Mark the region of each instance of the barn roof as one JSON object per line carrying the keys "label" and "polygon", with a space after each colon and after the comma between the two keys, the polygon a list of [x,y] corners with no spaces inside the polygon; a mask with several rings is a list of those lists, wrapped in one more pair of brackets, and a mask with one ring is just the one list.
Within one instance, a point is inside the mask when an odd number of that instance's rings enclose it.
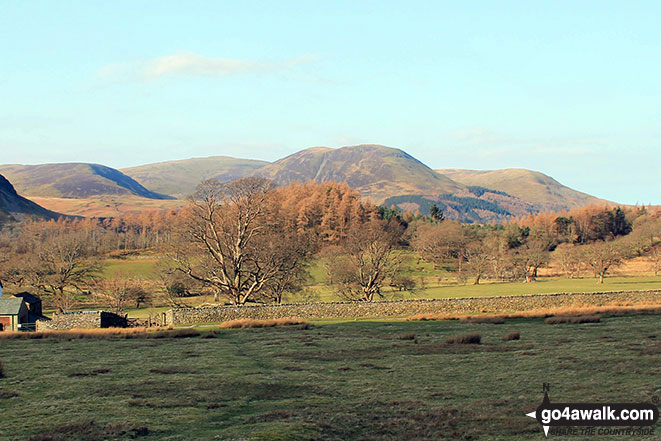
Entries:
{"label": "barn roof", "polygon": [[6,298],[0,298],[0,315],[18,315],[22,306],[24,302],[23,298],[15,297],[10,297]]}
{"label": "barn roof", "polygon": [[21,298],[27,303],[30,304],[41,302],[41,298],[37,296],[27,292],[21,292],[23,293],[15,294],[14,297]]}

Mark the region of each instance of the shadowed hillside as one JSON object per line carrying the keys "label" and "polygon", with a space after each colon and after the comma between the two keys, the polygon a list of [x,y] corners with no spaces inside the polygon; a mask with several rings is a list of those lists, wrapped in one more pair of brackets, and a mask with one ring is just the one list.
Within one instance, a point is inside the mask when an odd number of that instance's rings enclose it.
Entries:
{"label": "shadowed hillside", "polygon": [[446,194],[435,197],[423,195],[405,195],[397,196],[386,199],[383,205],[389,207],[394,206],[402,210],[427,215],[433,203],[442,209],[446,218],[466,222],[486,223],[493,222],[501,222],[513,217],[520,217],[541,211],[533,205],[521,199],[500,191],[473,186],[452,194]]}
{"label": "shadowed hillside", "polygon": [[524,169],[484,170],[442,169],[436,171],[462,184],[469,186],[479,186],[501,191],[524,200],[536,206],[541,211],[554,211],[565,210],[594,203],[606,201],[572,189],[561,184],[552,178],[540,172]]}
{"label": "shadowed hillside", "polygon": [[204,158],[194,158],[186,160],[171,161],[151,164],[121,169],[122,172],[131,177],[146,187],[154,191],[182,198],[193,193],[200,182],[206,179],[216,179],[222,182],[228,181],[248,175],[270,163],[263,161],[236,158],[224,156],[216,156]]}
{"label": "shadowed hillside", "polygon": [[16,191],[13,186],[4,176],[0,175],[0,226],[7,222],[10,222],[33,218],[46,219],[55,219],[61,216],[60,214],[50,211],[19,195]]}
{"label": "shadowed hillside", "polygon": [[70,198],[84,198],[92,196],[109,195],[134,195],[152,199],[168,199],[172,197],[150,191],[130,177],[117,170],[102,165],[81,163],[64,163],[60,164],[26,165],[0,165],[0,172],[13,182],[18,192],[30,196]]}
{"label": "shadowed hillside", "polygon": [[421,162],[402,150],[376,145],[359,145],[335,149],[320,147],[306,149],[272,163],[259,170],[257,174],[271,179],[278,184],[282,185],[297,181],[302,182],[315,181],[320,183],[330,181],[345,182],[351,187],[378,203],[392,196],[407,194],[437,195],[459,191],[464,187],[443,176],[438,174]]}

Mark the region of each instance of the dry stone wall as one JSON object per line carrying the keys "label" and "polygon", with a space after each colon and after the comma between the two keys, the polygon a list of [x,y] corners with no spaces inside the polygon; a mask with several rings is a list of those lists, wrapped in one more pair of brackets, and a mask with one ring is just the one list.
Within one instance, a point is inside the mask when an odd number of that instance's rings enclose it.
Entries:
{"label": "dry stone wall", "polygon": [[36,323],[36,331],[51,330],[84,329],[114,327],[125,327],[127,322],[125,318],[116,314],[104,311],[78,311],[80,312],[55,313],[51,320],[38,320]]}
{"label": "dry stone wall", "polygon": [[618,304],[661,303],[661,290],[649,290],[645,291],[628,291],[581,293],[563,293],[511,296],[467,298],[365,302],[306,303],[279,305],[259,305],[225,306],[194,308],[176,308],[166,312],[166,323],[176,325],[203,323],[214,323],[247,318],[256,319],[297,318],[357,318],[410,316],[420,314],[463,314],[519,312],[540,309],[577,306],[600,306]]}

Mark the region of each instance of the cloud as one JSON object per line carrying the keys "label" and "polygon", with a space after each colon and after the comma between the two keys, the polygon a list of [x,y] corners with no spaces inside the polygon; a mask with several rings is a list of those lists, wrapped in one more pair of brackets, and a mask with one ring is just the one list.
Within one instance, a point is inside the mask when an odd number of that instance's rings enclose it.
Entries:
{"label": "cloud", "polygon": [[103,79],[150,81],[166,77],[185,76],[219,78],[234,75],[277,72],[290,69],[298,65],[312,61],[314,57],[306,56],[291,59],[280,62],[264,62],[242,59],[205,57],[191,52],[183,52],[173,55],[165,56],[139,61],[115,64],[104,67],[98,73],[99,77]]}

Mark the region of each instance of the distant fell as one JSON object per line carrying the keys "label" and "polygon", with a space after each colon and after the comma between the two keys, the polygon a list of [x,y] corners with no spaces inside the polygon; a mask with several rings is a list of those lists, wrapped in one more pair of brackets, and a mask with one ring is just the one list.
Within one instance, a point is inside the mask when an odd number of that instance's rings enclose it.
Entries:
{"label": "distant fell", "polygon": [[171,199],[172,197],[154,192],[149,190],[130,177],[115,169],[98,164],[78,163],[61,163],[57,164],[29,165],[0,165],[0,172],[13,182],[18,192],[27,196],[55,197],[66,198],[79,198],[94,197],[104,195],[134,195],[151,199]]}
{"label": "distant fell", "polygon": [[225,156],[214,156],[205,158],[195,158],[184,160],[169,161],[126,168],[119,170],[153,191],[182,198],[193,193],[200,182],[207,179],[216,179],[223,182],[246,176],[270,163],[264,161],[236,158]]}
{"label": "distant fell", "polygon": [[364,144],[338,148],[320,147],[307,148],[273,162],[218,156],[155,163],[118,170],[95,164],[0,165],[0,171],[12,181],[19,193],[36,198],[43,205],[54,211],[90,216],[106,216],[148,209],[180,207],[183,198],[193,193],[198,184],[207,179],[216,179],[223,182],[247,176],[263,176],[281,186],[296,182],[345,182],[374,203],[397,207],[403,210],[427,214],[432,203],[442,208],[447,218],[480,223],[500,222],[540,211],[561,211],[591,204],[608,202],[564,186],[554,179],[540,172],[522,169],[488,170],[432,169],[403,150],[374,144]]}
{"label": "distant fell", "polygon": [[478,186],[500,191],[519,198],[533,204],[539,211],[560,211],[596,203],[605,203],[606,201],[572,189],[563,185],[554,179],[540,172],[524,169],[511,168],[513,169],[491,170],[441,169],[436,171],[450,178],[459,183],[469,186]]}
{"label": "distant fell", "polygon": [[303,150],[281,159],[258,170],[255,174],[272,179],[277,184],[284,185],[294,182],[316,181],[320,183],[329,181],[344,182],[375,202],[380,203],[391,196],[409,194],[437,195],[459,191],[464,187],[441,175],[435,173],[432,169],[402,150],[378,145],[355,145],[335,149],[323,147],[316,147]]}
{"label": "distant fell", "polygon": [[13,186],[4,176],[0,175],[0,226],[10,222],[20,221],[27,219],[57,219],[63,215],[50,211],[27,199],[19,195]]}

